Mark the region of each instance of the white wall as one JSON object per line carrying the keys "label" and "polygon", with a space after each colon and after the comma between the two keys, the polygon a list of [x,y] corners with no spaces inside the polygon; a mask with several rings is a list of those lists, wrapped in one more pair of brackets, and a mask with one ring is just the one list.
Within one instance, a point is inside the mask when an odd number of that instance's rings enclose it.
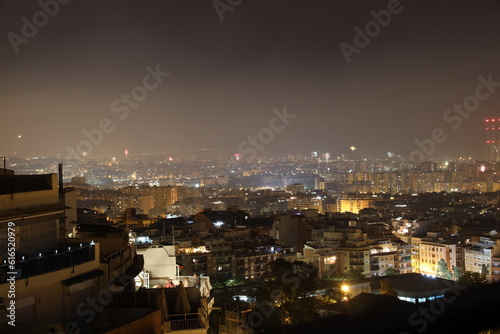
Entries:
{"label": "white wall", "polygon": [[137,255],[144,255],[144,269],[149,272],[152,279],[157,278],[174,278],[177,274],[177,269],[175,253],[175,246],[160,246],[155,248],[151,247],[142,249],[143,248],[137,248]]}

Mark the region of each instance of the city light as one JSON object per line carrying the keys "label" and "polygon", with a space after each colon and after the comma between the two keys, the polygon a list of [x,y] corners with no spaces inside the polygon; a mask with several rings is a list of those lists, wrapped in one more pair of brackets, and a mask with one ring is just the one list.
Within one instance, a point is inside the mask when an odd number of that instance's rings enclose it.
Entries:
{"label": "city light", "polygon": [[428,8],[417,1],[340,1],[268,3],[259,5],[241,0],[183,1],[119,1],[119,6],[87,1],[41,0],[37,1],[3,1],[0,13],[4,38],[0,67],[2,117],[0,187],[0,313],[4,318],[0,327],[15,326],[17,311],[18,332],[94,332],[251,333],[322,332],[360,333],[471,332],[498,328],[498,301],[500,278],[500,121],[496,109],[500,96],[498,3],[488,1],[449,2]]}

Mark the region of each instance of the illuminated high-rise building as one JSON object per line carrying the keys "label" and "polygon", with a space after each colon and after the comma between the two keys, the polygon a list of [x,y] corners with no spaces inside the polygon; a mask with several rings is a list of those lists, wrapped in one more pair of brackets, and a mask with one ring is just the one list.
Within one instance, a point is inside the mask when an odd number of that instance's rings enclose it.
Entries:
{"label": "illuminated high-rise building", "polygon": [[500,119],[490,118],[485,119],[485,128],[486,136],[484,145],[485,159],[493,161],[500,161]]}

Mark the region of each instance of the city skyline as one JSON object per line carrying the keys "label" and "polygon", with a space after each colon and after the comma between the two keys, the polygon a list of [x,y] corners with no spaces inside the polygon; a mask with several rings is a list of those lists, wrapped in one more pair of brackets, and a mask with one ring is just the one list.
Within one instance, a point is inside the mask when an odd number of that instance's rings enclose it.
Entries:
{"label": "city skyline", "polygon": [[[77,150],[81,141],[95,142],[79,146],[91,156],[120,155],[128,148],[129,153],[186,151],[208,149],[212,157],[252,156],[251,148],[262,157],[292,153],[329,152],[334,157],[350,153],[352,145],[358,158],[382,158],[390,151],[409,160],[415,150],[425,151],[416,142],[429,150],[413,157],[442,159],[463,156],[484,159],[484,119],[498,117],[500,68],[496,60],[500,55],[500,47],[495,33],[500,27],[497,17],[499,1],[487,1],[480,4],[448,1],[437,4],[426,1],[329,2],[321,1],[314,5],[281,1],[271,3],[234,1],[232,6],[223,1],[190,3],[166,2],[96,2],[54,1],[21,3],[2,1],[0,27],[4,37],[0,54],[2,72],[0,102],[3,118],[0,140],[0,153],[7,156],[69,156],[68,147]],[[295,116],[276,123],[277,113]]]}
{"label": "city skyline", "polygon": [[244,0],[138,1],[0,0],[0,188],[0,332],[5,333],[271,333],[321,332],[331,328],[340,333],[498,332],[500,273],[500,93],[500,0],[471,1],[389,0],[330,1]]}

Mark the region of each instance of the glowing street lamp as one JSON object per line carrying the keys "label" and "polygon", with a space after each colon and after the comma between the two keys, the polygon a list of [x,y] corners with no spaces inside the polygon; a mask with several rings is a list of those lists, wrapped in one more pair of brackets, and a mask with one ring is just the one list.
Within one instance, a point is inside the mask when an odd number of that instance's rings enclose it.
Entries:
{"label": "glowing street lamp", "polygon": [[346,284],[342,284],[341,286],[341,290],[343,293],[342,301],[347,301],[349,298],[349,286]]}

